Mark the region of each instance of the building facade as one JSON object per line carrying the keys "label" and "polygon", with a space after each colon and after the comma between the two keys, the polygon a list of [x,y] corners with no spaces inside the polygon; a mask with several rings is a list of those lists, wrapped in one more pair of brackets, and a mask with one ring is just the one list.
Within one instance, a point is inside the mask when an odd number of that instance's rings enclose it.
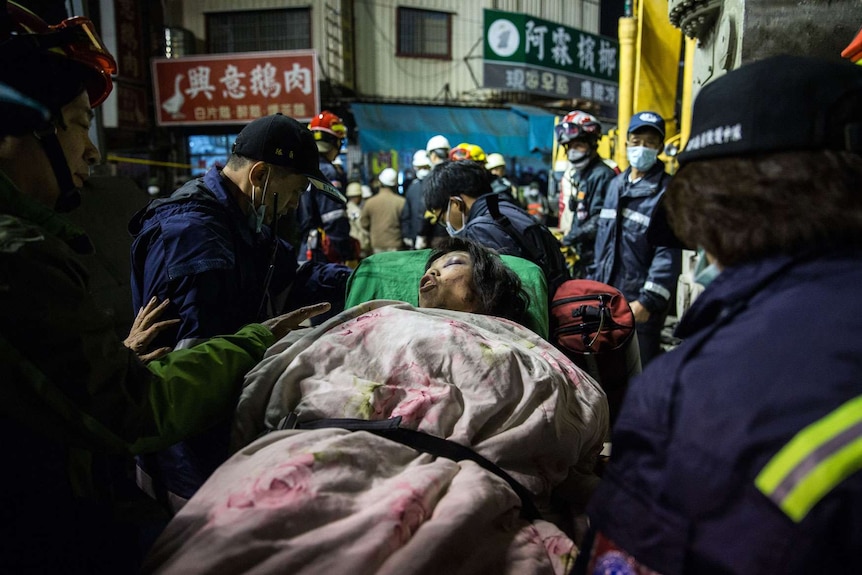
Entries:
{"label": "building facade", "polygon": [[[567,58],[574,60],[581,32],[589,43],[613,46],[614,39],[598,36],[601,11],[599,0],[552,2],[537,0],[489,0],[473,2],[446,0],[244,0],[167,0],[145,11],[141,3],[124,0],[99,0],[98,14],[114,18],[135,9],[146,25],[141,27],[141,52],[149,54],[145,87],[149,129],[145,150],[132,150],[141,138],[117,137],[128,131],[108,105],[106,123],[109,144],[119,144],[123,152],[114,155],[118,171],[142,171],[141,163],[127,164],[123,156],[151,160],[151,169],[164,184],[186,175],[194,175],[226,157],[234,135],[255,115],[281,111],[305,121],[318,110],[327,109],[343,116],[351,134],[342,161],[354,176],[366,181],[388,165],[409,176],[409,157],[433,135],[442,132],[454,144],[466,140],[507,156],[516,170],[550,165],[554,115],[576,106],[613,112],[614,64],[603,83],[610,88],[596,96],[590,82],[575,93],[564,79]],[[281,51],[313,53],[314,106],[292,104],[296,91],[288,95],[286,79],[277,96],[270,90],[266,104],[243,105],[236,100],[218,101],[219,92],[228,85],[227,60],[258,57],[247,70],[236,64],[233,75],[243,75],[247,97],[266,89],[250,85],[252,75],[274,70],[278,79],[285,72],[266,58]],[[522,35],[519,50],[491,86],[486,82],[489,22],[491,15],[511,21]],[[189,60],[189,66],[199,59],[194,69],[175,71],[164,59]],[[203,92],[199,70],[208,67],[210,94]],[[122,53],[128,38],[118,31],[115,37],[108,36]],[[555,65],[547,69],[536,58],[540,54]],[[120,54],[120,83],[124,73]],[[504,29],[500,42],[509,41]]]}

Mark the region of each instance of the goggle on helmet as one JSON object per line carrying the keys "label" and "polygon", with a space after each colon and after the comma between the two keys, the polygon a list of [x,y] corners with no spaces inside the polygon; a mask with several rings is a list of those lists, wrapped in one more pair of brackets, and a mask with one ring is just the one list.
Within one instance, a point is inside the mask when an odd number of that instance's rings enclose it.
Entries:
{"label": "goggle on helmet", "polygon": [[594,142],[598,140],[601,136],[601,125],[594,116],[583,112],[575,111],[566,115],[561,122],[556,125],[554,129],[557,140],[561,145],[567,144],[575,139],[579,138]]}
{"label": "goggle on helmet", "polygon": [[7,2],[7,12],[13,26],[12,34],[4,41],[0,41],[0,49],[3,59],[9,60],[19,57],[25,58],[37,53],[55,54],[83,66],[88,73],[81,77],[87,92],[91,107],[95,107],[102,103],[111,92],[113,87],[111,75],[117,72],[116,61],[104,45],[96,31],[93,22],[87,18],[78,16],[67,19],[56,25],[49,25],[36,14],[13,2]]}
{"label": "goggle on helmet", "polygon": [[486,155],[483,149],[477,145],[471,144],[465,142],[458,145],[450,150],[449,155],[449,160],[454,161],[471,160],[483,163],[486,161]]}
{"label": "goggle on helmet", "polygon": [[315,141],[326,141],[336,146],[340,146],[342,140],[347,139],[347,129],[340,117],[328,111],[323,111],[312,119],[307,128],[313,132]]}

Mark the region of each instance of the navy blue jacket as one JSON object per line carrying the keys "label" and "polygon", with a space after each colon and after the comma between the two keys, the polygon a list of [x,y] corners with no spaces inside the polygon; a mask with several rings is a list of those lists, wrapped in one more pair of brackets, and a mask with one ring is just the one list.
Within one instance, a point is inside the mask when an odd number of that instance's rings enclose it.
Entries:
{"label": "navy blue jacket", "polygon": [[655,359],[631,385],[614,429],[611,462],[589,508],[592,527],[597,531],[594,560],[607,568],[622,558],[611,551],[614,545],[648,567],[663,573],[857,573],[862,560],[862,327],[862,304],[858,286],[862,284],[862,252],[827,253],[776,257],[724,270],[695,302],[678,326],[682,346]]}
{"label": "navy blue jacket", "polygon": [[[131,252],[131,285],[134,310],[138,309],[152,297],[172,300],[164,318],[181,318],[179,326],[161,333],[152,346],[186,348],[217,335],[234,333],[241,327],[312,303],[327,301],[332,302],[332,314],[343,309],[350,268],[341,265],[310,263],[298,266],[293,248],[288,242],[275,238],[267,225],[256,235],[229,188],[234,185],[215,169],[211,169],[205,176],[188,182],[168,198],[155,200],[133,217],[128,229],[134,237]],[[164,483],[171,492],[184,498],[190,497],[227,454],[228,428],[224,425],[208,433],[158,454],[159,463],[145,461],[142,466],[150,473],[159,467]],[[264,290],[271,265],[272,271],[268,289]]]}
{"label": "navy blue jacket", "polygon": [[603,207],[599,215],[595,247],[595,267],[591,279],[608,284],[620,290],[629,302],[638,301],[653,315],[666,313],[672,293],[676,285],[681,265],[680,250],[653,246],[647,241],[646,232],[652,214],[670,179],[669,175],[664,172],[664,166],[659,160],[641,179],[634,183],[629,182],[630,168],[615,177],[609,185]]}
{"label": "navy blue jacket", "polygon": [[[331,301],[334,309],[343,308],[346,280],[351,270],[343,266],[298,266],[293,248],[287,241],[278,240],[273,261],[274,240],[271,229],[264,225],[260,234],[254,233],[239,205],[227,188],[234,185],[212,168],[204,177],[190,181],[167,198],[155,200],[134,216],[129,226],[133,239],[131,251],[131,285],[134,310],[138,309],[153,296],[172,301],[164,317],[178,317],[182,320],[177,328],[163,332],[154,345],[184,348],[216,335],[233,333],[242,326],[320,301]],[[263,294],[270,263],[274,263],[268,294]]]}
{"label": "navy blue jacket", "polygon": [[594,156],[587,166],[580,170],[567,170],[563,177],[571,177],[572,194],[569,209],[574,212],[571,229],[563,240],[563,244],[576,246],[579,257],[579,263],[588,273],[592,273],[594,268],[595,252],[594,248],[598,229],[599,216],[604,205],[607,190],[611,182],[618,175],[598,156]]}
{"label": "navy blue jacket", "polygon": [[[484,246],[495,249],[500,254],[513,255],[527,259],[543,267],[538,258],[530,254],[516,237],[495,221],[488,206],[488,199],[496,196],[500,215],[508,219],[513,229],[522,237],[524,242],[529,242],[530,238],[525,233],[528,228],[540,226],[545,238],[541,245],[533,245],[537,255],[544,253],[548,269],[544,269],[548,283],[549,298],[553,296],[553,292],[562,280],[568,279],[568,270],[558,242],[548,229],[542,226],[507,193],[490,193],[477,198],[470,209],[464,229],[459,233],[459,237],[472,240]],[[566,276],[547,277],[548,273],[556,270]]]}
{"label": "navy blue jacket", "polygon": [[[323,229],[329,241],[329,252],[325,253],[320,242],[312,255],[311,261],[344,263],[357,257],[355,245],[350,236],[350,224],[345,205],[312,187],[302,195],[297,212],[301,231],[301,245],[298,259],[303,262],[309,260],[307,252],[308,236],[312,230]],[[321,171],[331,183],[343,193],[346,189],[346,182],[344,176],[338,172],[332,163],[320,155],[319,166]]]}
{"label": "navy blue jacket", "polygon": [[424,221],[425,207],[422,181],[417,178],[411,182],[405,194],[405,204],[401,214],[400,220],[402,236],[405,240],[409,240],[415,242],[416,237],[420,235],[423,228]]}

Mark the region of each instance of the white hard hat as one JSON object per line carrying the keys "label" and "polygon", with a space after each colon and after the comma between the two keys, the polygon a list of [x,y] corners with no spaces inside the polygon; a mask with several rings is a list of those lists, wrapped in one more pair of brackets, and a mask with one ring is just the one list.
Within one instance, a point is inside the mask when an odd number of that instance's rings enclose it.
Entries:
{"label": "white hard hat", "polygon": [[438,149],[444,149],[448,151],[451,147],[450,143],[446,137],[442,135],[436,135],[428,140],[426,147],[427,152]]}
{"label": "white hard hat", "polygon": [[387,187],[394,188],[397,184],[397,179],[398,173],[394,169],[390,168],[386,168],[379,174],[378,179],[382,185]]}
{"label": "white hard hat", "polygon": [[347,186],[345,195],[349,198],[354,197],[361,197],[362,193],[362,188],[360,182],[350,182]]}
{"label": "white hard hat", "polygon": [[506,163],[504,158],[502,154],[496,153],[488,154],[487,161],[484,167],[488,170],[499,167],[505,167]]}
{"label": "white hard hat", "polygon": [[431,164],[426,151],[424,150],[420,150],[415,152],[413,156],[412,164],[414,168],[426,166],[430,167]]}
{"label": "white hard hat", "polygon": [[369,186],[365,184],[361,185],[361,196],[363,199],[367,199],[373,196],[374,194],[370,186]]}

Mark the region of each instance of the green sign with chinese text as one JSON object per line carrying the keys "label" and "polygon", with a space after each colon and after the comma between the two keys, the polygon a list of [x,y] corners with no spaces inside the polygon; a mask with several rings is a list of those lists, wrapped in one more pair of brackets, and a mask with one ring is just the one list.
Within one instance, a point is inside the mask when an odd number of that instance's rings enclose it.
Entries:
{"label": "green sign with chinese text", "polygon": [[619,46],[616,40],[527,15],[486,9],[484,15],[484,87],[527,92],[551,97],[588,99],[610,110],[616,107],[618,80]]}

